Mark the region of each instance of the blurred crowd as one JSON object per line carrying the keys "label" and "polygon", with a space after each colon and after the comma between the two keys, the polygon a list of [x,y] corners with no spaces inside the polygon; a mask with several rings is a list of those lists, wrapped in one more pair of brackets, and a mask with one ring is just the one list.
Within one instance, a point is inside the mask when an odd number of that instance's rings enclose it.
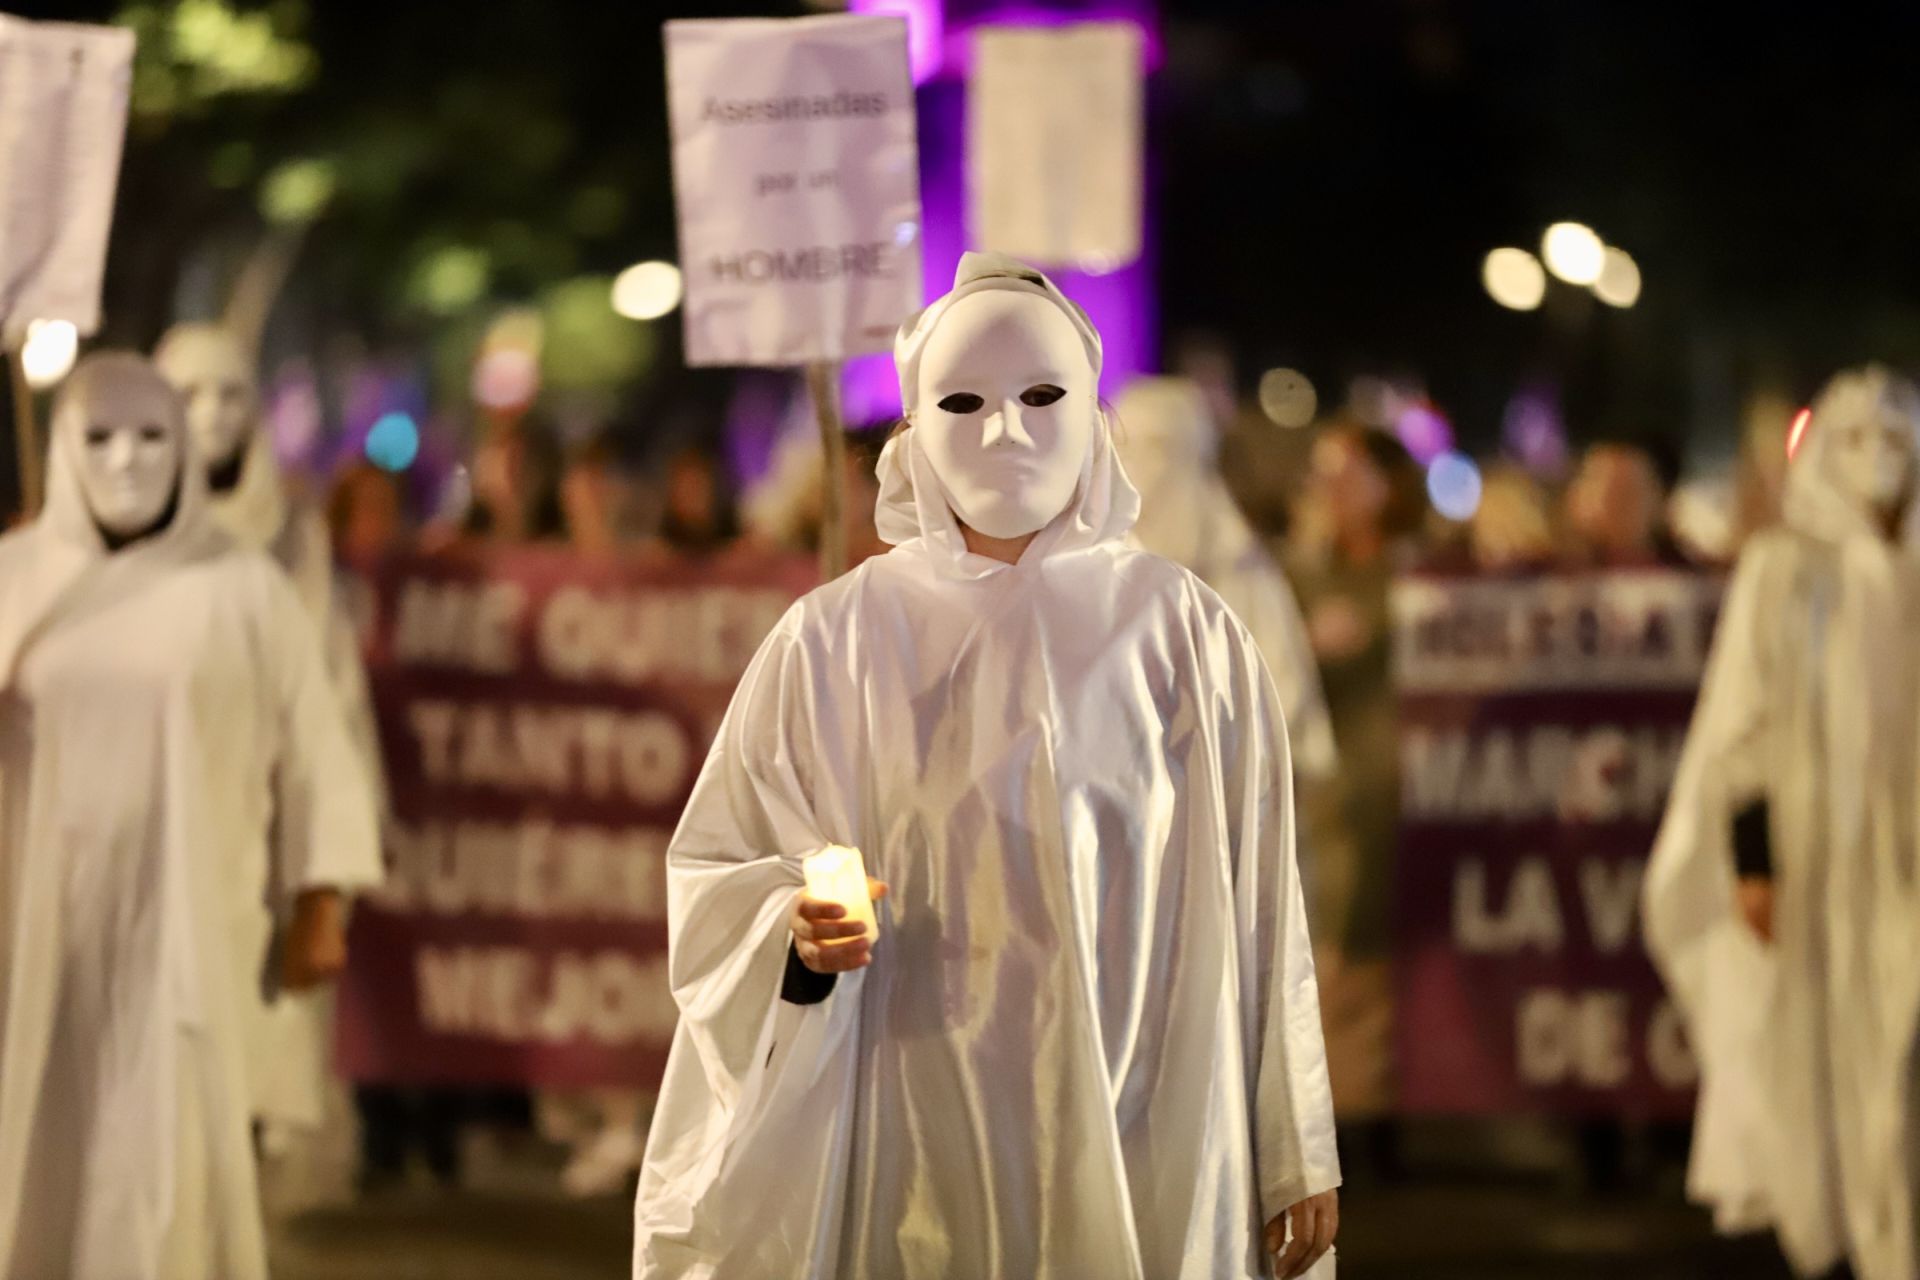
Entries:
{"label": "blurred crowd", "polygon": [[[1556,470],[1496,457],[1474,466],[1471,512],[1442,515],[1429,470],[1394,432],[1342,414],[1294,431],[1273,426],[1254,404],[1233,408],[1188,379],[1154,379],[1118,398],[1113,427],[1148,499],[1140,532],[1149,547],[1200,568],[1223,520],[1253,544],[1234,552],[1291,586],[1339,756],[1319,765],[1303,760],[1303,725],[1293,725],[1303,810],[1302,855],[1310,885],[1329,1046],[1347,1160],[1357,1173],[1390,1173],[1396,1164],[1390,913],[1399,783],[1388,598],[1394,577],[1409,572],[1492,575],[1608,569],[1724,568],[1746,535],[1776,519],[1787,457],[1788,413],[1758,413],[1730,476],[1680,487],[1652,451],[1628,440],[1597,441]],[[325,504],[337,559],[362,568],[398,552],[476,545],[549,545],[585,555],[720,557],[777,551],[811,554],[819,551],[827,464],[810,422],[777,440],[760,476],[735,477],[721,448],[689,444],[641,465],[623,458],[605,438],[566,446],[537,419],[494,426],[448,478],[443,495],[423,510],[407,476],[360,459],[335,477]],[[614,1092],[531,1100],[522,1095],[361,1089],[365,1184],[377,1187],[401,1179],[416,1141],[427,1168],[447,1182],[460,1178],[461,1132],[474,1121],[539,1133],[572,1149],[561,1180],[572,1194],[598,1195],[627,1187],[643,1152],[646,1099]],[[875,464],[895,423],[881,421],[848,431],[843,482],[847,565],[887,550],[874,531]],[[1211,487],[1181,489],[1167,482],[1166,451],[1184,451]],[[1241,613],[1252,609],[1214,581]]]}

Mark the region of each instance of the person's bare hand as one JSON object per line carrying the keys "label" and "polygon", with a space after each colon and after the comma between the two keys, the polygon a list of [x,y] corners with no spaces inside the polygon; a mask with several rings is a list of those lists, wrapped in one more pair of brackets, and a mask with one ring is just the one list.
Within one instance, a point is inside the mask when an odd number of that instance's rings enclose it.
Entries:
{"label": "person's bare hand", "polygon": [[[1333,1246],[1339,1225],[1338,1190],[1328,1190],[1301,1201],[1266,1225],[1265,1241],[1268,1252],[1275,1255],[1275,1273],[1280,1280],[1297,1280],[1326,1255]],[[1291,1242],[1286,1239],[1286,1229],[1290,1219],[1292,1232]]]}
{"label": "person's bare hand", "polygon": [[[840,973],[864,967],[871,962],[872,940],[866,937],[866,925],[863,921],[845,919],[846,911],[840,904],[813,899],[803,890],[796,898],[790,924],[800,961],[811,971],[824,974]],[[868,886],[871,898],[876,901],[887,894],[887,885],[869,877]]]}
{"label": "person's bare hand", "polygon": [[1774,882],[1770,876],[1741,876],[1736,882],[1736,905],[1739,915],[1760,941],[1770,944],[1774,939]]}
{"label": "person's bare hand", "polygon": [[281,960],[281,986],[290,991],[306,991],[333,980],[345,969],[347,957],[345,900],[337,890],[315,889],[302,892],[296,900],[292,916],[284,936]]}

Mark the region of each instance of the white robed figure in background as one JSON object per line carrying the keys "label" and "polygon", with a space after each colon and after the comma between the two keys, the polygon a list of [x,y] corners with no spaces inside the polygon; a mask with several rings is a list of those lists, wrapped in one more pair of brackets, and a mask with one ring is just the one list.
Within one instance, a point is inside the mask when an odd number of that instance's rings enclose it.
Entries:
{"label": "white robed figure in background", "polygon": [[[1186,570],[1125,545],[1137,508],[1096,398],[1101,343],[1087,318],[1040,274],[1002,257],[968,254],[952,291],[904,327],[895,347],[909,426],[881,458],[878,528],[894,549],[799,601],[767,640],[743,681],[669,850],[671,981],[681,1013],[636,1199],[635,1276],[1165,1280],[1265,1276],[1282,1249],[1281,1275],[1330,1274],[1339,1177],[1314,975],[1294,857],[1290,762],[1282,708],[1253,641],[1213,592]],[[803,892],[802,859],[832,843],[858,847],[885,884],[879,940]]]}
{"label": "white robed figure in background", "polygon": [[[183,398],[188,425],[208,477],[210,519],[242,547],[266,552],[285,570],[307,612],[361,765],[358,775],[330,780],[329,787],[368,786],[383,809],[385,788],[369,689],[349,611],[340,602],[329,536],[321,511],[289,490],[265,431],[255,361],[230,330],[214,323],[187,322],[170,328],[155,349],[154,364]],[[263,1153],[271,1157],[279,1199],[301,1205],[346,1193],[351,1181],[353,1120],[343,1089],[329,1084],[328,1066],[332,1012],[331,991],[264,993],[248,1055],[255,1066],[255,1115],[262,1123]]]}
{"label": "white robed figure in background", "polygon": [[1920,1002],[1920,850],[1916,846],[1916,667],[1920,667],[1920,577],[1914,560],[1920,391],[1884,369],[1871,367],[1838,375],[1821,394],[1787,479],[1783,526],[1756,536],[1742,554],[1723,611],[1699,706],[1648,873],[1645,908],[1649,947],[1686,1015],[1703,1073],[1689,1193],[1712,1207],[1722,1231],[1774,1230],[1797,1272],[1811,1277],[1848,1262],[1861,1280],[1911,1280],[1920,1273],[1914,1229],[1920,1153],[1915,1134],[1914,1039]]}
{"label": "white robed figure in background", "polygon": [[1218,470],[1219,430],[1202,388],[1190,378],[1160,376],[1138,379],[1124,389],[1115,404],[1118,448],[1128,476],[1141,495],[1141,513],[1132,533],[1141,548],[1185,566],[1216,592],[1253,635],[1276,685],[1284,710],[1295,772],[1301,779],[1331,776],[1338,763],[1333,731],[1311,642],[1293,590],[1281,569],[1247,521]]}
{"label": "white robed figure in background", "polygon": [[[365,787],[338,785],[356,766],[305,612],[282,571],[263,554],[238,548],[208,521],[205,480],[176,394],[143,359],[116,353],[87,357],[65,385],[54,410],[46,510],[32,526],[0,538],[0,1038],[0,1275],[71,1280],[264,1276],[266,1261],[250,1131],[249,1025],[262,983],[308,987],[336,973],[345,959],[340,894],[379,876],[374,818]],[[287,941],[269,968],[268,941],[278,920]]]}

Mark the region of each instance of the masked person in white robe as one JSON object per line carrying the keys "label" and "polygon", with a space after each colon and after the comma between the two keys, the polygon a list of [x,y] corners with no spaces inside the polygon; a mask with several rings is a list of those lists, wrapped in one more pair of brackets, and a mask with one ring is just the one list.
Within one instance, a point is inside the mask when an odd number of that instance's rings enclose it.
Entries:
{"label": "masked person in white robe", "polygon": [[1151,377],[1133,381],[1116,401],[1117,443],[1128,477],[1141,494],[1141,513],[1132,532],[1141,548],[1185,566],[1216,592],[1253,635],[1281,696],[1296,775],[1307,779],[1329,777],[1338,766],[1334,737],[1309,636],[1291,586],[1237,505],[1217,467],[1219,432],[1201,387],[1186,377]]}
{"label": "masked person in white robe", "polygon": [[[359,765],[354,775],[331,780],[328,787],[369,786],[378,797],[384,789],[371,704],[356,637],[346,609],[338,605],[330,539],[321,512],[288,491],[262,422],[258,381],[251,358],[228,329],[209,323],[183,323],[170,329],[155,349],[154,364],[183,397],[189,429],[207,470],[210,519],[241,546],[266,552],[286,571],[306,609],[325,658],[328,678],[347,718]],[[262,1148],[274,1173],[277,1199],[301,1205],[345,1192],[352,1164],[350,1111],[343,1090],[328,1085],[327,1064],[332,1001],[329,992],[280,992],[259,1010],[248,1056],[255,1069],[255,1116],[261,1123]]]}
{"label": "masked person in white robe", "polygon": [[1920,1006],[1920,891],[1916,890],[1915,753],[1920,584],[1916,582],[1916,433],[1920,431],[1920,391],[1904,379],[1875,366],[1839,375],[1821,394],[1786,482],[1783,525],[1748,542],[1726,599],[1700,702],[1647,878],[1646,925],[1649,945],[1686,1017],[1703,1076],[1688,1187],[1727,1232],[1772,1229],[1801,1276],[1849,1263],[1860,1280],[1910,1280],[1920,1274],[1914,1227],[1920,1156],[1914,1129],[1914,1033]]}
{"label": "masked person in white robe", "polygon": [[[764,645],[744,679],[668,852],[671,984],[681,1014],[636,1198],[636,1277],[1204,1280],[1270,1275],[1331,1274],[1338,1171],[1315,983],[1294,854],[1290,767],[1282,707],[1254,642],[1212,591],[1184,569],[1125,545],[1139,502],[1118,463],[1096,392],[1101,343],[1087,318],[1040,274],[1002,257],[967,254],[952,291],[903,327],[895,348],[908,424],[881,457],[878,529],[893,549],[799,601]],[[882,896],[877,941],[837,906],[802,894],[804,858],[834,843],[859,848]]]}
{"label": "masked person in white robe", "polygon": [[266,1264],[250,1130],[249,1022],[262,985],[314,986],[344,963],[341,893],[376,878],[374,817],[365,787],[339,785],[355,765],[306,614],[282,571],[264,555],[239,548],[208,520],[205,481],[177,395],[145,360],[115,352],[86,358],[63,388],[52,419],[47,508],[34,524],[0,539],[0,1030],[0,1275],[47,1280],[262,1277]]}

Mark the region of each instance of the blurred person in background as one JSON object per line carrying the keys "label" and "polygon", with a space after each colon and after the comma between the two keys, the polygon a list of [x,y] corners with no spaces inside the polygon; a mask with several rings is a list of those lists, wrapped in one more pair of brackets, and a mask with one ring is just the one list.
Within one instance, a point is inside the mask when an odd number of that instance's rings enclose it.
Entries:
{"label": "blurred person in background", "polygon": [[1916,1115],[1915,1034],[1920,1018],[1920,852],[1914,803],[1920,711],[1920,653],[1914,642],[1919,611],[1920,388],[1875,365],[1838,375],[1822,393],[1786,482],[1782,527],[1753,537],[1743,552],[1721,617],[1703,691],[1646,880],[1645,923],[1649,947],[1685,1014],[1703,1075],[1688,1186],[1726,1232],[1773,1229],[1798,1275],[1851,1274],[1862,1280],[1910,1280],[1920,1272],[1914,1220],[1920,1193],[1920,1116]]}
{"label": "blurred person in background", "polygon": [[1541,484],[1525,470],[1509,464],[1489,467],[1484,475],[1481,501],[1468,523],[1468,549],[1474,569],[1487,574],[1526,574],[1551,568],[1555,560],[1556,548],[1549,500]]}
{"label": "blurred person in background", "polygon": [[1665,527],[1665,487],[1653,458],[1645,449],[1631,444],[1609,442],[1592,445],[1585,453],[1564,497],[1568,563],[1579,568],[1642,568],[1679,564],[1681,559]]}
{"label": "blurred person in background", "polygon": [[1399,791],[1397,714],[1390,667],[1389,590],[1393,576],[1415,557],[1414,538],[1425,513],[1423,478],[1412,458],[1395,438],[1371,428],[1342,425],[1325,430],[1313,443],[1311,483],[1301,510],[1299,539],[1289,572],[1301,599],[1342,758],[1334,784],[1305,793],[1311,934],[1315,941],[1334,1100],[1345,1151],[1361,1175],[1388,1176],[1397,1168],[1392,1047],[1393,1009],[1390,922],[1391,879],[1397,843]]}
{"label": "blurred person in background", "polygon": [[498,425],[489,430],[477,446],[470,469],[472,500],[461,525],[465,534],[488,541],[516,544],[564,539],[567,532],[561,489],[563,467],[561,451],[551,432],[537,421],[523,419],[517,423]]}
{"label": "blurred person in background", "polygon": [[[759,543],[812,553],[819,551],[825,479],[824,452],[815,435],[796,432],[785,437],[776,448],[770,472],[749,490],[741,504],[741,515],[748,537]],[[896,423],[891,421],[863,425],[847,431],[843,517],[846,527],[847,561],[849,569],[888,548],[875,529],[875,507],[879,494],[875,471],[877,461]]]}
{"label": "blurred person in background", "polygon": [[342,470],[334,481],[327,505],[327,521],[335,562],[360,569],[374,565],[403,546],[407,533],[401,481],[395,474],[364,460],[356,460]]}
{"label": "blurred person in background", "polygon": [[738,509],[718,456],[709,449],[690,447],[673,454],[666,467],[663,511],[658,536],[663,545],[680,554],[697,556],[713,554],[728,548],[740,534]]}
{"label": "blurred person in background", "polygon": [[569,453],[558,484],[558,496],[568,545],[586,556],[608,556],[631,541],[628,486],[610,442],[603,435],[589,440]]}
{"label": "blurred person in background", "polygon": [[[296,493],[282,475],[264,422],[253,356],[229,330],[210,323],[182,323],[167,331],[154,351],[154,365],[183,398],[189,428],[208,471],[208,515],[241,546],[266,552],[285,570],[300,597],[322,649],[330,684],[347,721],[361,766],[358,782],[376,796],[384,787],[365,672],[351,620],[335,577],[333,554],[323,512]],[[331,992],[279,993],[265,1004],[250,1052],[254,1065],[256,1118],[270,1210],[280,1212],[346,1196],[351,1181],[352,1120],[344,1089],[329,1071],[332,1016]]]}
{"label": "blurred person in background", "polygon": [[1132,533],[1141,548],[1185,566],[1216,592],[1250,630],[1275,681],[1285,711],[1296,776],[1305,779],[1327,778],[1337,767],[1335,741],[1313,652],[1295,596],[1279,567],[1241,513],[1217,469],[1218,427],[1201,385],[1188,378],[1154,377],[1135,380],[1122,392],[1116,405],[1116,440],[1125,469],[1141,493],[1142,511]]}
{"label": "blurred person in background", "polygon": [[1752,535],[1779,523],[1789,461],[1789,438],[1799,410],[1795,401],[1780,393],[1763,391],[1751,397],[1744,412],[1735,482],[1734,552]]}
{"label": "blurred person in background", "polygon": [[27,1277],[264,1277],[266,1254],[252,1125],[284,1064],[263,1055],[264,1010],[279,991],[311,991],[345,966],[345,894],[380,879],[375,812],[306,608],[278,564],[217,528],[208,505],[208,478],[180,396],[145,359],[114,351],[81,360],[55,402],[46,509],[31,526],[0,539],[0,1027],[0,1276]]}

